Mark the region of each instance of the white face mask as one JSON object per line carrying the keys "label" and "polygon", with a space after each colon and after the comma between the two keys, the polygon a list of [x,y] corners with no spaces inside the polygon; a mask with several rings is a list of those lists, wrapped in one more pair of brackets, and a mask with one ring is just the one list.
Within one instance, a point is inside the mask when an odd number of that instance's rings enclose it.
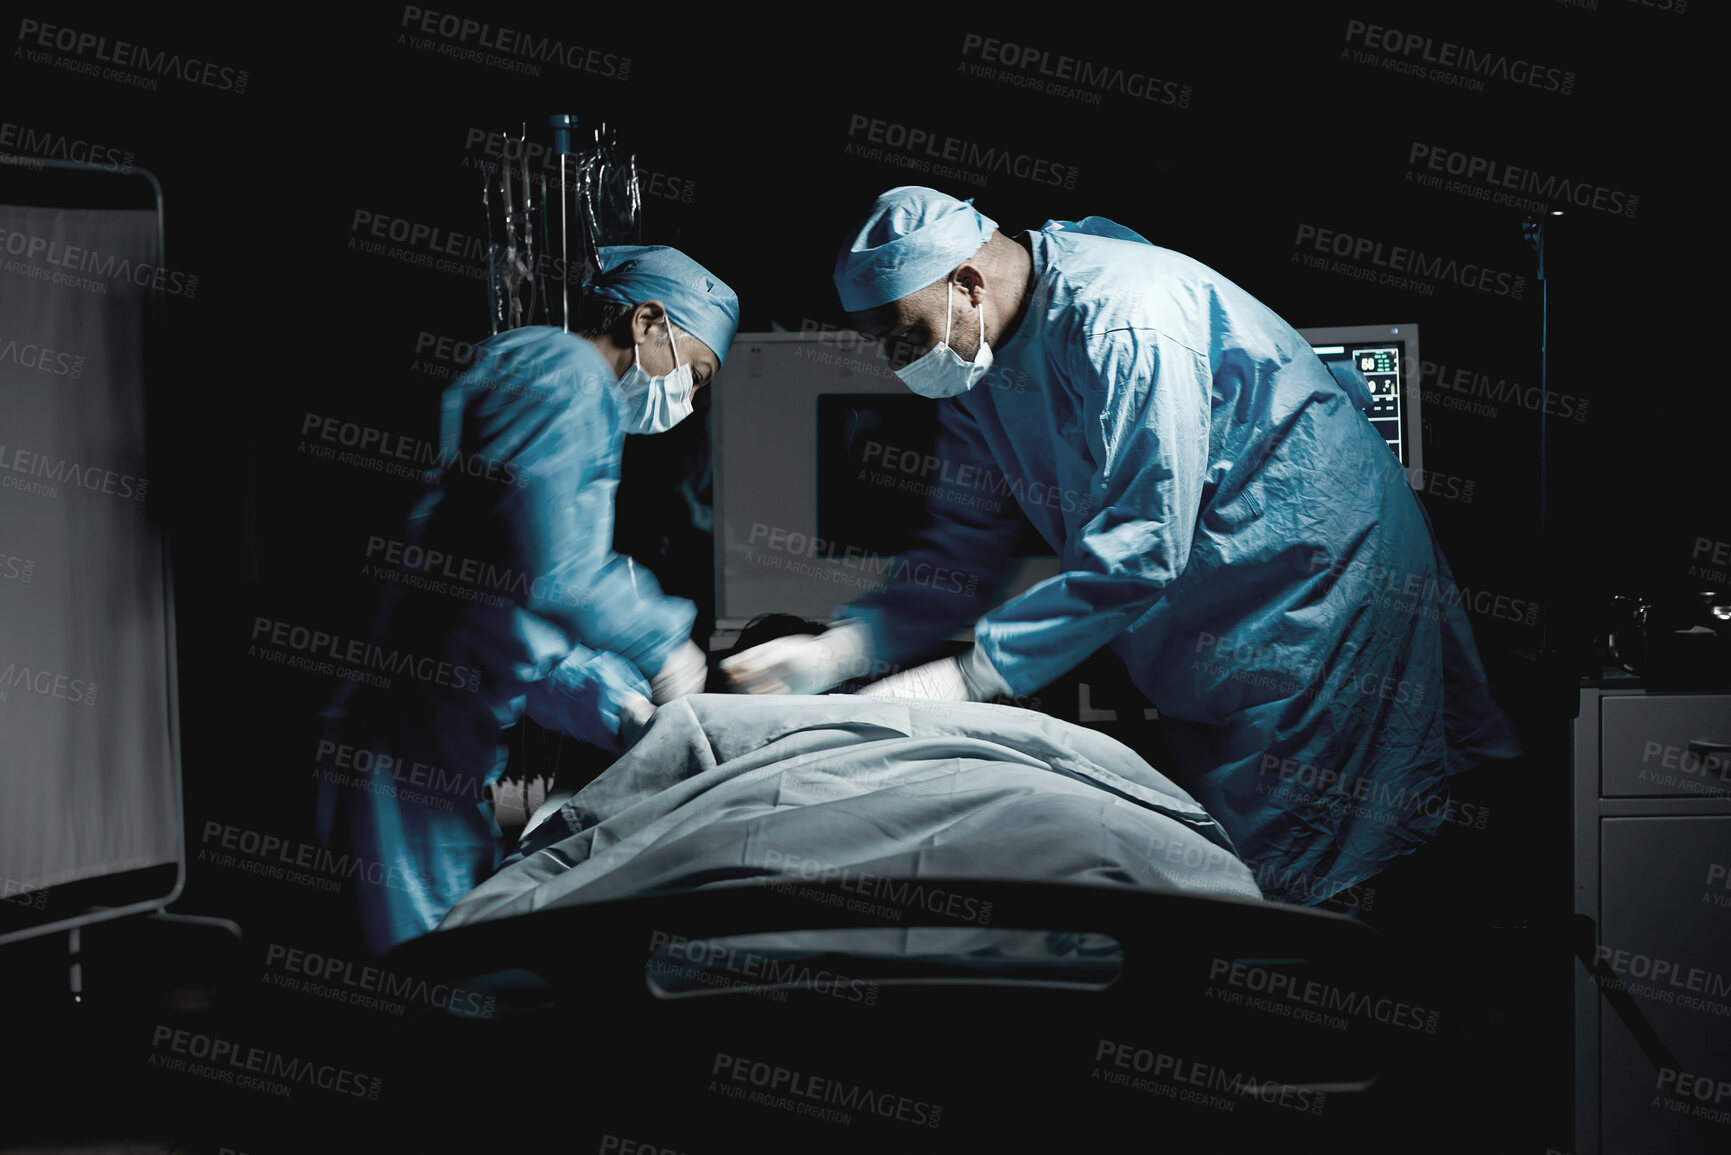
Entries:
{"label": "white face mask", "polygon": [[691,366],[680,362],[670,322],[668,331],[676,366],[672,374],[652,378],[640,365],[639,347],[634,347],[634,363],[618,380],[624,406],[623,422],[626,433],[653,434],[667,431],[693,412],[694,378]]}
{"label": "white face mask", "polygon": [[919,359],[896,371],[897,375],[911,391],[923,396],[938,399],[959,395],[971,389],[989,370],[993,362],[992,352],[984,336],[984,308],[978,310],[981,324],[979,349],[973,362],[965,361],[949,347],[948,342],[953,315],[946,298],[946,331],[944,340]]}

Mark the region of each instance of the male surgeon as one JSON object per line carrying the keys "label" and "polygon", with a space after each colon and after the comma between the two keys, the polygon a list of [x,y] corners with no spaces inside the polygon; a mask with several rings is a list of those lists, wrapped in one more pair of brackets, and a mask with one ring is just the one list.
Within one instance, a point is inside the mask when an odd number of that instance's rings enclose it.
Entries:
{"label": "male surgeon", "polygon": [[510,330],[477,344],[471,365],[442,394],[441,459],[452,463],[412,512],[374,640],[385,654],[411,654],[417,664],[391,676],[388,688],[349,682],[325,712],[328,743],[415,770],[386,793],[334,775],[321,775],[318,826],[326,846],[355,856],[381,877],[353,884],[367,945],[376,955],[434,928],[459,898],[498,867],[503,838],[482,790],[502,773],[508,761],[502,731],[527,714],[544,726],[616,752],[630,744],[660,703],[704,689],[708,668],[704,651],[690,639],[696,607],[663,594],[652,574],[613,550],[613,508],[625,435],[662,433],[691,413],[693,394],[714,378],[738,328],[739,304],[731,289],[683,253],[663,246],[601,248],[601,271],[584,292],[574,334],[539,325]]}
{"label": "male surgeon", "polygon": [[[884,193],[838,257],[834,281],[851,324],[882,347],[903,383],[939,406],[938,456],[953,477],[995,476],[1058,555],[1063,572],[980,616],[985,605],[941,584],[895,581],[850,606],[825,634],[774,640],[723,664],[736,690],[817,693],[881,662],[916,662],[972,620],[975,643],[963,654],[906,670],[867,688],[866,693],[981,701],[1036,692],[1108,645],[1159,712],[1174,775],[1224,825],[1270,899],[1320,905],[1418,847],[1446,821],[1447,781],[1479,760],[1516,754],[1506,718],[1492,701],[1446,565],[1399,461],[1361,411],[1371,401],[1361,379],[1333,376],[1293,328],[1222,275],[1098,216],[1007,237],[969,202],[911,185]],[[899,573],[931,572],[922,562],[1000,579],[1019,531],[1015,517],[943,491],[929,500],[930,527]]]}

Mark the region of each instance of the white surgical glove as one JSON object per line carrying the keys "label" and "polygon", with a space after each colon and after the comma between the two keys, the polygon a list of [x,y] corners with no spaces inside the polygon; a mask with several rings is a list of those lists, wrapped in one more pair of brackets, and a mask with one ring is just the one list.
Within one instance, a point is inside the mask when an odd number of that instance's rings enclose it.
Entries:
{"label": "white surgical glove", "polygon": [[654,716],[656,708],[650,700],[634,693],[628,693],[621,697],[620,726],[620,745],[622,750],[626,750],[633,746]]}
{"label": "white surgical glove", "polygon": [[705,689],[708,673],[707,658],[704,650],[689,639],[682,647],[674,652],[651,681],[653,704],[659,706],[687,694],[700,693]]}
{"label": "white surgical glove", "polygon": [[1010,688],[977,648],[973,647],[964,655],[931,662],[883,679],[862,689],[858,697],[896,697],[932,700],[984,702],[1009,693]]}
{"label": "white surgical glove", "polygon": [[721,668],[735,690],[753,694],[818,694],[840,683],[871,672],[873,649],[869,629],[859,622],[844,622],[818,635],[793,635],[773,640],[722,661]]}

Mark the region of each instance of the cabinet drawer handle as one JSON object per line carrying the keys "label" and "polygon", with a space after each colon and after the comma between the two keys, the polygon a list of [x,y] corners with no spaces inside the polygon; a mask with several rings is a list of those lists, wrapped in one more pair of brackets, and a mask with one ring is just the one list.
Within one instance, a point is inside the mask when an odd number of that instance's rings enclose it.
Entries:
{"label": "cabinet drawer handle", "polygon": [[1689,752],[1696,754],[1700,758],[1703,770],[1709,773],[1716,773],[1722,776],[1731,771],[1731,742],[1705,739],[1693,739],[1688,744]]}

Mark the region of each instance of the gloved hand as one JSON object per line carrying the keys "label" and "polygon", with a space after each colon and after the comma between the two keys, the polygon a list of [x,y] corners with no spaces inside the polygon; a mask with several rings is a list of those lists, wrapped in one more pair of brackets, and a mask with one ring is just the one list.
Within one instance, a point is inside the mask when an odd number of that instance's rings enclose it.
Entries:
{"label": "gloved hand", "polygon": [[620,717],[620,750],[627,750],[634,745],[654,716],[656,708],[650,700],[634,693],[629,693],[622,697]]}
{"label": "gloved hand", "polygon": [[870,672],[873,652],[869,629],[859,622],[844,622],[818,635],[794,635],[775,639],[722,661],[721,667],[735,691],[755,694],[818,694],[844,681]]}
{"label": "gloved hand", "polygon": [[875,698],[896,697],[948,701],[985,702],[1009,693],[1010,688],[975,646],[961,656],[937,660],[880,680],[860,690],[858,696]]}
{"label": "gloved hand", "polygon": [[683,646],[672,654],[651,681],[653,705],[658,706],[688,694],[700,693],[704,690],[708,674],[707,657],[704,650],[689,639]]}

